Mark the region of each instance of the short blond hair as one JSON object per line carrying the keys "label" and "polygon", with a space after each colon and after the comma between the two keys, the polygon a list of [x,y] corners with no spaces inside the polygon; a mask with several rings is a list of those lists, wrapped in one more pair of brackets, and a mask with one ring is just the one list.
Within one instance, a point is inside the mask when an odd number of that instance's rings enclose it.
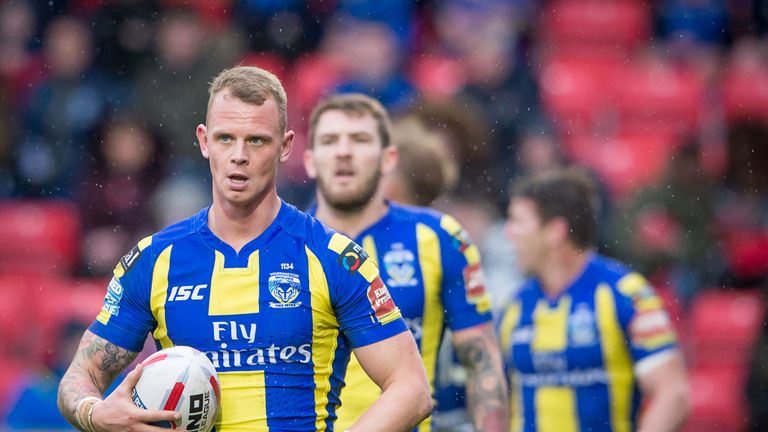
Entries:
{"label": "short blond hair", "polygon": [[261,105],[270,97],[277,103],[281,130],[285,132],[287,125],[287,97],[284,89],[280,81],[274,74],[261,68],[249,66],[237,66],[223,71],[216,76],[209,88],[209,98],[206,112],[210,111],[215,95],[224,89],[228,89],[235,98],[247,103]]}
{"label": "short blond hair", "polygon": [[341,94],[334,95],[323,101],[314,108],[310,116],[309,127],[309,147],[313,148],[317,124],[321,115],[327,111],[338,110],[348,114],[352,113],[360,115],[369,114],[373,116],[378,126],[379,137],[383,147],[386,148],[392,143],[392,129],[390,117],[386,109],[375,99],[367,95],[355,93]]}

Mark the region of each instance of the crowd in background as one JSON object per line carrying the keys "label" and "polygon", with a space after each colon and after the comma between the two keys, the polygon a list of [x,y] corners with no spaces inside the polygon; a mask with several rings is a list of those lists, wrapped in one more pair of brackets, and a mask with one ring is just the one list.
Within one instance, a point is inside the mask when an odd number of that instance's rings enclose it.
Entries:
{"label": "crowd in background", "polygon": [[[558,38],[558,26],[571,17],[551,12],[569,2],[549,0],[199,0],[63,0],[41,1],[3,0],[0,9],[0,201],[51,199],[75,202],[80,216],[79,262],[71,276],[105,276],[139,239],[210,204],[209,172],[195,142],[195,126],[205,121],[207,86],[217,72],[234,64],[258,65],[279,75],[288,93],[289,127],[298,132],[292,159],[280,169],[280,196],[303,209],[313,201],[313,190],[300,163],[310,109],[325,94],[357,91],[376,97],[392,111],[400,130],[419,123],[446,159],[444,193],[435,206],[458,217],[483,252],[492,296],[501,305],[522,279],[514,270],[514,254],[500,234],[511,182],[523,175],[576,162],[590,167],[602,189],[600,250],[627,262],[650,278],[683,308],[704,288],[765,288],[768,277],[768,103],[750,111],[747,102],[729,100],[726,86],[745,82],[740,77],[763,77],[745,92],[768,94],[768,0],[593,0],[597,11],[608,9],[607,4],[638,4],[647,14],[629,39],[569,46],[570,38]],[[691,77],[698,91],[677,110],[673,100],[658,106],[670,112],[642,112],[647,94],[634,93],[633,74],[648,72],[651,93],[680,76]],[[582,88],[576,74],[585,63],[589,72],[622,70],[613,79]],[[585,107],[577,106],[579,90],[590,91]]]}

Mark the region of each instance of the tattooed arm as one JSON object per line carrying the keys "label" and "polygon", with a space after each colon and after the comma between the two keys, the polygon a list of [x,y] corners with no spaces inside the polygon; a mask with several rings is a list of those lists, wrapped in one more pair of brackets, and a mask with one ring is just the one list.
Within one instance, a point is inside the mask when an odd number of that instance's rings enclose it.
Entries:
{"label": "tattooed arm", "polygon": [[[117,346],[87,330],[82,338],[76,354],[69,368],[63,377],[59,386],[57,403],[60,411],[71,424],[82,430],[87,430],[83,421],[90,409],[94,431],[107,430],[111,431],[130,430],[132,426],[146,422],[177,419],[177,415],[173,412],[146,410],[140,409],[132,403],[131,392],[141,373],[140,366],[130,373],[119,387],[105,400],[100,400],[104,392],[121,371],[127,367],[136,357],[137,353],[131,352]],[[146,426],[143,430],[151,431],[163,429]]]}
{"label": "tattooed arm", "polygon": [[458,356],[468,373],[466,386],[467,398],[467,405],[476,430],[485,432],[506,431],[509,426],[509,408],[507,388],[498,344],[493,327],[489,324],[483,324],[455,332],[453,336],[453,342]]}

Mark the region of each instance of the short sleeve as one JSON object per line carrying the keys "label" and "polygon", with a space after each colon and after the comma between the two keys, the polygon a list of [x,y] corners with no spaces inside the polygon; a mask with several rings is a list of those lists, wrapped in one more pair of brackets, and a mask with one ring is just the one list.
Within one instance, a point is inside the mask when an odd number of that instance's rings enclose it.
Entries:
{"label": "short sleeve", "polygon": [[117,264],[113,273],[113,277],[109,283],[102,308],[89,330],[98,336],[116,345],[133,352],[141,351],[148,333],[154,328],[155,322],[149,306],[149,295],[151,287],[151,270],[152,258],[146,249],[151,243],[151,237],[147,237],[127,253]]}
{"label": "short sleeve", "polygon": [[625,331],[635,365],[636,374],[641,375],[654,367],[662,359],[671,354],[671,348],[677,347],[677,338],[671,321],[661,299],[647,280],[637,273],[629,273],[617,282],[617,288],[620,294],[617,300],[617,310],[620,320]]}
{"label": "short sleeve", "polygon": [[468,236],[459,223],[451,216],[443,215],[440,222],[441,254],[443,273],[442,290],[441,294],[446,314],[446,323],[451,330],[456,331],[492,321],[490,300],[485,289],[485,283],[479,250],[470,240]]}
{"label": "short sleeve", "polygon": [[388,338],[407,330],[405,323],[386,286],[379,275],[379,270],[376,264],[361,247],[348,238],[340,234],[334,234],[328,246],[330,250],[325,265],[329,275],[329,291],[340,328],[352,348],[368,345]]}

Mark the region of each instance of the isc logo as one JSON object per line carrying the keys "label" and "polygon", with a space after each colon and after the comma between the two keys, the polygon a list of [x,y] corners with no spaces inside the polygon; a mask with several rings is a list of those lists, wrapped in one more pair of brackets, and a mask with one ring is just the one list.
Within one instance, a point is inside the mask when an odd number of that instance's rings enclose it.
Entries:
{"label": "isc logo", "polygon": [[201,290],[209,288],[207,284],[203,284],[199,285],[195,285],[175,286],[173,287],[169,296],[168,301],[175,301],[196,300],[201,300],[204,298],[200,292]]}

